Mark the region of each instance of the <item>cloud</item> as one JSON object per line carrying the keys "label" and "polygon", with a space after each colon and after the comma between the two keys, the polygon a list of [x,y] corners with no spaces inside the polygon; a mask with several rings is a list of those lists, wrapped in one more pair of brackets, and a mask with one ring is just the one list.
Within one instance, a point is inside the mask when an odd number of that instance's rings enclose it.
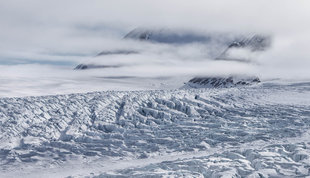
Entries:
{"label": "cloud", "polygon": [[[23,91],[18,83],[29,85],[29,93],[31,82],[34,88],[39,88],[40,83],[59,83],[60,88],[55,90],[68,90],[85,85],[93,85],[93,90],[108,89],[115,89],[118,85],[113,83],[117,79],[109,80],[112,87],[105,88],[98,84],[98,78],[109,77],[125,76],[130,77],[152,77],[158,86],[162,82],[154,78],[184,76],[183,82],[192,76],[217,74],[244,73],[256,75],[266,79],[276,78],[295,79],[309,79],[310,56],[307,49],[310,38],[310,2],[306,0],[293,1],[289,0],[256,0],[252,1],[244,0],[221,0],[217,1],[205,0],[196,0],[192,2],[181,0],[159,0],[155,1],[141,0],[95,0],[91,1],[77,0],[48,0],[44,1],[38,0],[11,0],[0,2],[0,25],[1,29],[0,38],[0,63],[2,70],[1,80],[7,88],[11,87],[12,91]],[[151,29],[159,29],[186,30],[204,34],[213,32],[239,34],[258,33],[269,34],[273,35],[273,44],[271,49],[263,53],[251,57],[253,63],[246,63],[215,61],[211,60],[214,56],[222,51],[222,47],[211,45],[191,44],[182,46],[161,44],[151,44],[121,39],[125,34],[137,27],[143,27]],[[103,70],[76,71],[70,70],[82,62],[93,62],[105,64],[116,64],[125,65],[127,67]],[[93,58],[97,54],[103,50],[116,50],[119,49],[134,50],[143,52],[131,56],[121,55]],[[131,82],[130,88],[153,88],[150,84],[137,83],[137,79],[127,80],[117,80],[117,82]],[[241,51],[234,51],[239,55],[249,55]],[[20,76],[14,74],[19,70]],[[31,81],[41,81],[36,83]]]}
{"label": "cloud", "polygon": [[304,35],[299,35],[292,37],[280,36],[274,39],[274,44],[272,48],[259,56],[256,60],[259,64],[258,69],[259,72],[263,77],[271,79],[272,78],[276,78],[294,80],[310,80],[310,73],[309,69],[310,65],[310,56],[308,50],[308,43],[310,39],[310,35],[306,34],[302,34]]}

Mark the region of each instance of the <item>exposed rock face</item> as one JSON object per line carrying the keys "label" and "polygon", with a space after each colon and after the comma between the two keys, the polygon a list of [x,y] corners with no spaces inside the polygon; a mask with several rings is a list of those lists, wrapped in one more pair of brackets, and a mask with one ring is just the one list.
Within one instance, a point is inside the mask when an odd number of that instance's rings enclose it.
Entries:
{"label": "exposed rock face", "polygon": [[103,68],[117,68],[121,66],[113,65],[105,65],[89,64],[80,64],[78,65],[73,69],[78,70],[84,70],[88,69]]}
{"label": "exposed rock face", "polygon": [[184,87],[187,88],[212,88],[227,87],[242,86],[254,84],[261,82],[259,81],[261,80],[257,77],[247,77],[232,76],[228,77],[196,77],[187,82]]}
{"label": "exposed rock face", "polygon": [[228,48],[248,48],[253,51],[261,51],[265,50],[270,47],[271,43],[271,40],[269,36],[257,35],[255,35],[249,38],[246,38],[241,41],[237,42],[232,42],[234,43],[230,44]]}
{"label": "exposed rock face", "polygon": [[124,55],[135,54],[139,53],[137,51],[129,50],[118,50],[114,51],[104,51],[100,52],[97,56],[110,55]]}
{"label": "exposed rock face", "polygon": [[[108,65],[92,64],[85,64],[81,63],[83,64],[79,64],[73,69],[76,70],[84,70],[88,69],[105,68],[117,68],[122,66],[116,65]],[[115,51],[103,51],[98,54],[95,57],[103,56],[108,55],[126,55],[135,54],[139,53],[137,51],[129,50],[117,50]]]}
{"label": "exposed rock face", "polygon": [[271,47],[271,37],[269,36],[259,35],[255,35],[253,36],[248,38],[244,38],[241,40],[236,40],[229,44],[225,51],[216,58],[218,60],[227,60],[244,61],[247,60],[243,57],[237,56],[233,56],[229,53],[232,51],[238,49],[242,49],[246,50],[250,52],[255,52],[264,51]]}
{"label": "exposed rock face", "polygon": [[204,35],[196,33],[190,32],[178,32],[170,30],[165,29],[159,30],[152,30],[137,28],[128,33],[124,38],[127,39],[132,39],[146,41],[162,43],[175,44],[197,43],[203,43],[210,42],[212,39],[212,35]]}

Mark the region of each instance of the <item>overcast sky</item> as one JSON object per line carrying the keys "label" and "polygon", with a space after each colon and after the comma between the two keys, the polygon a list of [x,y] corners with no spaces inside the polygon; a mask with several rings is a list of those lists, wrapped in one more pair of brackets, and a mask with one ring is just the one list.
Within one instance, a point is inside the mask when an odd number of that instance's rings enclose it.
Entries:
{"label": "overcast sky", "polygon": [[155,1],[145,0],[94,0],[90,1],[80,0],[9,0],[0,2],[0,24],[1,30],[0,37],[1,41],[0,45],[1,61],[28,58],[34,55],[32,60],[42,58],[60,60],[59,56],[47,56],[52,54],[56,55],[67,54],[66,60],[75,60],[75,55],[87,55],[94,54],[102,49],[107,43],[105,39],[116,38],[120,38],[130,30],[137,27],[176,28],[192,29],[204,31],[225,31],[270,33],[283,37],[302,36],[308,39],[310,28],[310,2],[307,0],[300,0],[296,1],[290,0],[219,0],[215,1],[207,0],[197,0],[193,1],[177,0],[159,0]]}
{"label": "overcast sky", "polygon": [[[43,65],[57,65],[66,66],[71,69],[77,64],[105,49],[113,47],[136,46],[122,41],[122,37],[131,30],[137,27],[156,28],[183,29],[200,32],[259,33],[269,34],[273,36],[273,47],[255,59],[257,66],[250,65],[246,68],[243,63],[239,65],[240,69],[247,71],[252,70],[264,77],[305,78],[309,76],[308,68],[310,67],[309,57],[310,25],[310,0],[304,0],[197,0],[193,1],[177,0],[93,0],[89,1],[81,0],[1,0],[0,5],[0,65],[7,68],[12,67],[2,74],[2,78],[10,77],[14,79],[16,70],[16,65],[36,63],[36,67]],[[177,75],[186,68],[191,75],[200,74],[205,70],[200,63],[187,63],[186,66],[179,66],[168,71]],[[197,46],[187,47],[185,51],[182,47],[181,58],[197,55]],[[203,65],[210,65],[219,70],[228,70],[232,64],[208,64],[204,61]],[[160,60],[160,56],[139,56],[139,58],[146,58]],[[173,56],[169,55],[165,56],[165,61],[169,56],[176,62],[180,54]],[[151,67],[154,74],[158,73],[156,67]],[[26,65],[24,66],[28,71],[34,68]],[[143,69],[139,75],[144,75],[147,70]],[[41,75],[41,73],[29,72],[33,75]],[[237,64],[233,70],[238,70]],[[162,47],[156,49],[161,51]]]}

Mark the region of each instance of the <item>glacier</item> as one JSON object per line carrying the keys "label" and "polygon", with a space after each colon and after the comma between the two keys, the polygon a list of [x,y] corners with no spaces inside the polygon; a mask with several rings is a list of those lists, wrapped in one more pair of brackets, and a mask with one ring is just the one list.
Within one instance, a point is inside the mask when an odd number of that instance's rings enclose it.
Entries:
{"label": "glacier", "polygon": [[310,82],[280,82],[270,81],[247,86],[212,88],[134,91],[108,91],[59,95],[16,97],[0,98],[0,177],[222,177],[305,177],[310,175]]}

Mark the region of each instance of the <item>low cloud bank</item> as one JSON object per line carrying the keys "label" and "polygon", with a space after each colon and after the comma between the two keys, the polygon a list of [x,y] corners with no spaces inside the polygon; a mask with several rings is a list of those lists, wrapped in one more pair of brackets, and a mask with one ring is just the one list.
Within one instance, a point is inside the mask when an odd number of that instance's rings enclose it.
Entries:
{"label": "low cloud bank", "polygon": [[[167,1],[161,0],[157,1],[131,0],[133,1],[116,0],[112,2],[107,0],[97,0],[90,2],[79,0],[57,1],[48,1],[30,0],[25,3],[13,0],[0,3],[0,11],[1,41],[0,45],[1,91],[3,97],[6,92],[24,95],[28,93],[41,94],[48,90],[53,94],[80,88],[79,92],[107,89],[142,89],[167,87],[167,83],[183,78],[169,87],[177,86],[194,76],[243,74],[260,76],[264,81],[276,78],[298,81],[303,80],[309,80],[310,54],[308,50],[310,38],[310,2],[306,0],[297,1],[281,0],[270,1],[266,0],[253,1],[241,0],[234,1],[226,0],[214,1],[198,0],[194,2],[171,0]],[[244,62],[213,60],[216,56],[225,50],[225,46],[214,43],[207,44],[195,43],[179,45],[142,42],[138,40],[123,40],[124,36],[136,27],[142,27],[150,29],[157,29],[184,30],[204,35],[212,33],[225,34],[268,34],[272,36],[272,46],[266,51],[259,53],[250,53],[240,50],[232,51],[235,54],[247,57],[251,60]],[[82,71],[72,70],[77,64],[86,62],[107,65],[118,65],[122,67]],[[95,57],[99,52],[119,49],[139,52],[131,55],[114,55]],[[153,78],[155,81],[145,81],[140,78]],[[166,78],[161,83],[160,78]]]}

